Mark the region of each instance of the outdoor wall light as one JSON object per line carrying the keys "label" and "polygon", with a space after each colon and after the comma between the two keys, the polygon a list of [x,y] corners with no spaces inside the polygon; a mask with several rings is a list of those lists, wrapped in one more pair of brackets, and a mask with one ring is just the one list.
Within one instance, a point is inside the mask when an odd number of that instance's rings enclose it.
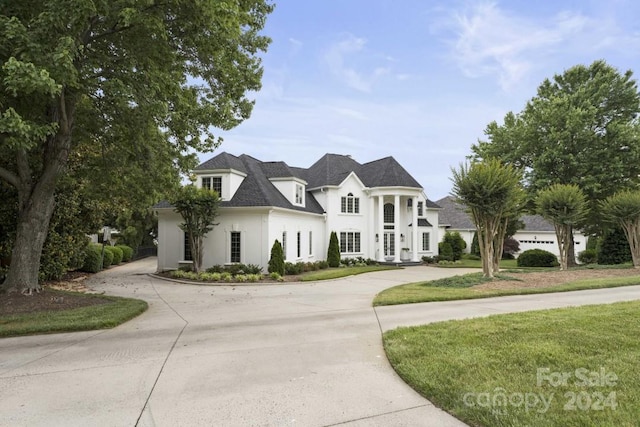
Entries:
{"label": "outdoor wall light", "polygon": [[404,242],[405,238],[404,234],[401,234],[400,236],[401,242]]}
{"label": "outdoor wall light", "polygon": [[379,236],[376,232],[375,237],[375,241],[378,242],[379,240]]}

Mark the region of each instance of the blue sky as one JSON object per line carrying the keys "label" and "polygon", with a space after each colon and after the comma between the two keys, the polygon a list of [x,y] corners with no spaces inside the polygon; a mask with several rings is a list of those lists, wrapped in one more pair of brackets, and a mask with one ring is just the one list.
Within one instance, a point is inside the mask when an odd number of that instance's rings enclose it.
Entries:
{"label": "blue sky", "polygon": [[[451,189],[450,168],[458,166],[470,152],[470,146],[481,138],[489,121],[501,121],[507,111],[521,111],[542,81],[576,64],[589,64],[601,58],[622,72],[631,69],[640,74],[640,3],[635,0],[581,1],[519,1],[341,0],[280,0],[269,17],[264,33],[273,39],[268,52],[263,55],[264,74],[262,90],[255,95],[256,104],[251,118],[231,131],[220,133],[224,141],[214,154],[224,151],[237,155],[245,153],[264,161],[283,160],[292,166],[309,167],[325,153],[349,154],[362,163],[393,155],[422,185],[428,198],[434,200],[446,196]],[[209,153],[200,156],[203,160],[213,155]]]}

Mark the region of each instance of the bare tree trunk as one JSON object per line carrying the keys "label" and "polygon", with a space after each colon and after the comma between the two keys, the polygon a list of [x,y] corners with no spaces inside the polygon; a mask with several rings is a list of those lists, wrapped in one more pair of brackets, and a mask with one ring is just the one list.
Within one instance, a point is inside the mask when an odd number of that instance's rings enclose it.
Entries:
{"label": "bare tree trunk", "polygon": [[567,255],[567,267],[573,267],[577,266],[575,248],[575,243],[573,233],[573,226],[569,226],[569,245]]}
{"label": "bare tree trunk", "polygon": [[633,265],[636,269],[640,268],[640,220],[636,220],[632,222],[622,222],[621,224],[627,238],[631,252]]}

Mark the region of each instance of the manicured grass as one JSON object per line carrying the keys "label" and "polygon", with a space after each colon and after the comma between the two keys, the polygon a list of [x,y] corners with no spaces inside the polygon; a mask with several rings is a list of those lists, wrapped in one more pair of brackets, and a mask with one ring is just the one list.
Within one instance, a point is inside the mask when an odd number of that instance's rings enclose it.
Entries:
{"label": "manicured grass", "polygon": [[300,281],[314,281],[327,280],[339,278],[371,272],[396,269],[399,267],[379,265],[372,265],[370,266],[358,266],[337,268],[333,268],[306,273],[300,276]]}
{"label": "manicured grass", "polygon": [[[456,279],[464,283],[465,287],[457,286],[444,287],[432,284],[437,281],[414,283],[393,287],[385,290],[376,296],[373,302],[374,306],[440,301],[485,298],[501,296],[562,292],[581,290],[640,285],[640,277],[619,277],[581,280],[565,284],[547,287],[536,287],[509,289],[473,289],[474,285],[484,283],[484,279],[477,273],[462,276],[455,276],[448,279],[455,284]],[[508,279],[508,275],[501,279]]]}
{"label": "manicured grass", "polygon": [[141,300],[108,296],[87,295],[87,298],[103,298],[109,303],[59,311],[46,311],[13,315],[0,316],[0,337],[81,331],[112,328],[121,324],[143,313],[148,307],[147,303]]}
{"label": "manicured grass", "polygon": [[[384,334],[384,346],[391,364],[404,381],[433,403],[472,426],[637,426],[640,419],[640,383],[637,360],[640,349],[638,334],[640,327],[640,301],[622,303],[491,316],[487,318],[442,322],[419,327],[397,329]],[[551,403],[546,410],[541,398]]]}

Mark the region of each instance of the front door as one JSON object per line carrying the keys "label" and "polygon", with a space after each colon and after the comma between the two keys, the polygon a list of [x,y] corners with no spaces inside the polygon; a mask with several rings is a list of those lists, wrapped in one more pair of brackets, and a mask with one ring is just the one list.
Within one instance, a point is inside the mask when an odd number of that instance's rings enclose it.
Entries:
{"label": "front door", "polygon": [[384,253],[385,257],[395,257],[395,232],[385,232],[384,235]]}

